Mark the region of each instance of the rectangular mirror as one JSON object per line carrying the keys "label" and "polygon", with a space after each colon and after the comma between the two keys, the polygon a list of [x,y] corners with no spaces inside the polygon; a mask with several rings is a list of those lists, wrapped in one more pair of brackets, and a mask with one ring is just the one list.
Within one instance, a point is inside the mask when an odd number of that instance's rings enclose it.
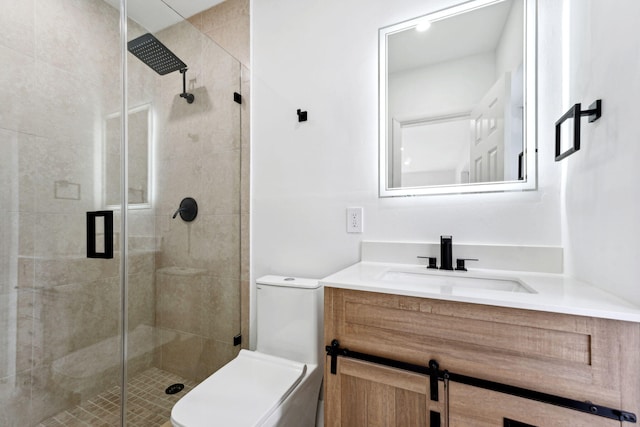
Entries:
{"label": "rectangular mirror", "polygon": [[[137,166],[129,169],[128,182],[128,194],[129,208],[150,208],[151,154],[152,145],[151,140],[151,111],[150,104],[146,104],[130,109],[128,115],[128,154],[129,164]],[[105,118],[104,125],[103,169],[104,173],[104,203],[107,208],[118,208],[120,201],[120,164],[121,116],[119,112],[110,115]]]}
{"label": "rectangular mirror", "polygon": [[536,188],[536,0],[475,0],[400,23],[379,30],[379,193],[381,197],[398,196],[532,190]]}

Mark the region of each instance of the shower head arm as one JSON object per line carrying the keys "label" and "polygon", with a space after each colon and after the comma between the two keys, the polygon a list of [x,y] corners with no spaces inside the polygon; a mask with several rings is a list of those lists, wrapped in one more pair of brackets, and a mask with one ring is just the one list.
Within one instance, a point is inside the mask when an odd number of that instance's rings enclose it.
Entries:
{"label": "shower head arm", "polygon": [[179,70],[182,75],[183,79],[183,91],[180,95],[180,97],[182,97],[186,99],[189,104],[193,103],[195,98],[194,95],[186,92],[186,72],[189,68],[183,68]]}

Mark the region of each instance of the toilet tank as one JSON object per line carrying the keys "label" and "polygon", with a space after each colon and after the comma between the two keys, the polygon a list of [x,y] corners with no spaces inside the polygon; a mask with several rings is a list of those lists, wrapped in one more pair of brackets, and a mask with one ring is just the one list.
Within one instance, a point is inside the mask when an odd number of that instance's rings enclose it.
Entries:
{"label": "toilet tank", "polygon": [[256,304],[257,338],[257,351],[276,356],[304,363],[320,364],[324,359],[322,346],[323,342],[323,289],[317,280],[279,276],[265,276],[256,280],[257,294]]}

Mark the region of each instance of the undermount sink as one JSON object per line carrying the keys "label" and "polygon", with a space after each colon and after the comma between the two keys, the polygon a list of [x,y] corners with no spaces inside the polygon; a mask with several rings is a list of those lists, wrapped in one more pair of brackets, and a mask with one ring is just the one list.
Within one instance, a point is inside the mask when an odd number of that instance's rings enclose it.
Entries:
{"label": "undermount sink", "polygon": [[427,271],[421,272],[413,272],[389,270],[383,273],[379,278],[380,281],[391,283],[423,286],[444,293],[454,293],[458,289],[462,290],[465,289],[497,291],[523,293],[537,293],[532,289],[517,279],[475,275],[471,275],[467,272],[431,272]]}

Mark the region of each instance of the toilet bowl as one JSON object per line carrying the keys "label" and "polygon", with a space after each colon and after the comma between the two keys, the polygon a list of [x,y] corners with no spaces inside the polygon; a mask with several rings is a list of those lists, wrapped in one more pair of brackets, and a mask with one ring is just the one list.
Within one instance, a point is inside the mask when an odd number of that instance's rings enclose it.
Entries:
{"label": "toilet bowl", "polygon": [[272,276],[266,276],[256,280],[257,294],[257,351],[241,350],[237,357],[202,382],[176,403],[171,412],[171,422],[174,427],[247,426],[314,427],[323,372],[322,332],[323,291],[317,280]]}

